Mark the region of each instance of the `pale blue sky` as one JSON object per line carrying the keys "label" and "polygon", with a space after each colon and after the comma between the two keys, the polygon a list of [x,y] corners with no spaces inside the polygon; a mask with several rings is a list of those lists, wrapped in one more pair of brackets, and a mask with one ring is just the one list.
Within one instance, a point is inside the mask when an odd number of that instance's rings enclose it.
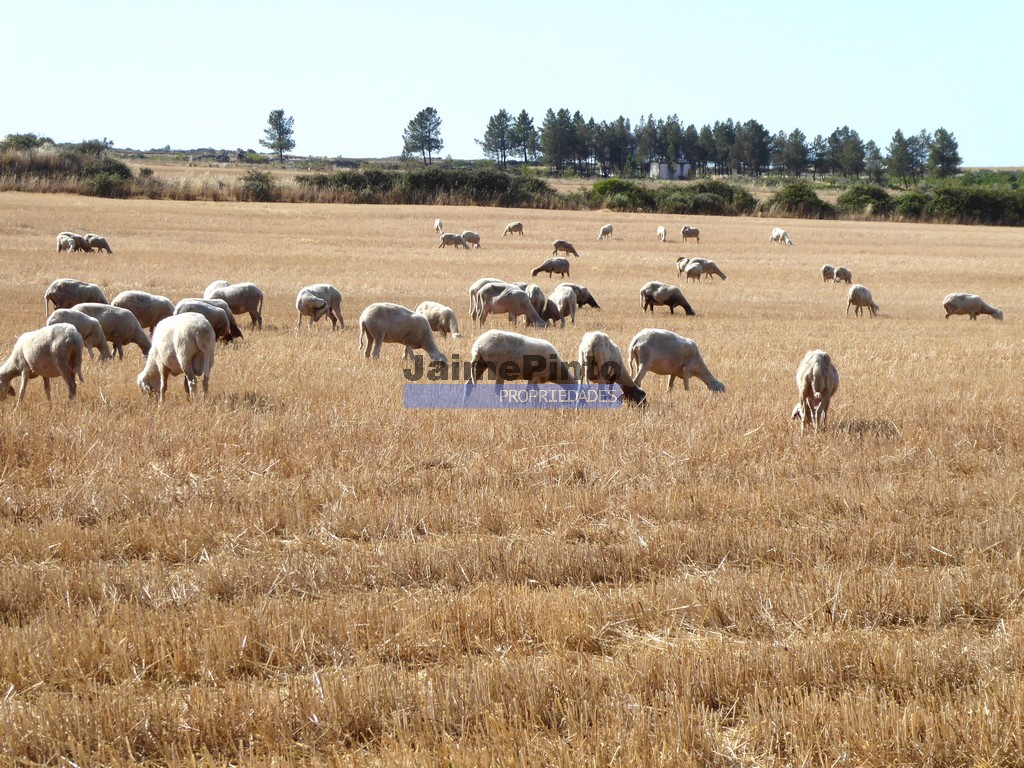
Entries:
{"label": "pale blue sky", "polygon": [[488,118],[503,107],[514,114],[525,108],[539,129],[546,109],[563,107],[599,121],[676,114],[685,125],[756,119],[772,133],[800,128],[810,139],[846,124],[885,149],[897,128],[908,134],[944,127],[955,135],[966,166],[1024,166],[1024,117],[1020,81],[1024,4],[1009,1],[753,2],[661,0],[562,2],[557,0],[396,2],[185,0],[166,4],[134,0],[0,0],[5,42],[0,49],[0,69],[4,74],[0,134],[34,132],[63,142],[108,137],[120,148],[257,148],[270,110],[282,107],[295,121],[296,154],[356,157],[385,157],[401,152],[403,130],[418,110],[432,105],[442,118],[443,155],[475,159]]}

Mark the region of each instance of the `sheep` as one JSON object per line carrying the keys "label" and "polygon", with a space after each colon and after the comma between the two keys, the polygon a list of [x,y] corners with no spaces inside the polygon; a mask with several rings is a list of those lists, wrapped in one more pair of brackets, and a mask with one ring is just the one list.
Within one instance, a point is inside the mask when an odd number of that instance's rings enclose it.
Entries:
{"label": "sheep", "polygon": [[835,282],[835,268],[831,265],[826,264],[821,267],[821,274],[823,282]]}
{"label": "sheep", "polygon": [[54,309],[70,308],[79,303],[88,302],[105,304],[109,303],[98,285],[67,278],[62,278],[52,282],[44,294],[44,316],[48,316],[50,312],[49,305],[53,304]]}
{"label": "sheep", "polygon": [[149,353],[151,346],[151,341],[136,317],[130,310],[105,304],[86,302],[77,304],[73,308],[99,321],[105,337],[112,347],[114,354],[123,360],[123,345],[130,343],[136,343],[144,356]]}
{"label": "sheep", "polygon": [[716,275],[720,277],[723,281],[727,279],[725,274],[714,261],[700,257],[695,258],[681,257],[676,262],[678,276],[684,274],[687,267],[693,264],[699,264],[701,267],[701,274],[711,279]]}
{"label": "sheep", "polygon": [[255,284],[249,282],[221,285],[222,281],[218,281],[208,286],[204,293],[203,299],[222,299],[227,302],[232,312],[236,314],[247,312],[251,320],[250,328],[262,328],[262,310],[264,294]]}
{"label": "sheep", "polygon": [[[58,247],[57,251],[66,250],[70,252],[82,251],[87,252],[92,252],[92,247],[87,240],[86,237],[73,232],[59,232],[57,236]],[[73,247],[69,248],[62,248],[62,241],[65,245],[68,240],[73,241]]]}
{"label": "sheep", "polygon": [[674,314],[674,308],[681,305],[686,315],[692,315],[696,314],[678,287],[655,281],[650,281],[640,288],[641,303],[643,311],[649,309],[653,312],[655,306],[668,305],[671,314]]}
{"label": "sheep", "polygon": [[852,273],[848,268],[842,267],[836,267],[834,273],[834,281],[838,283],[839,282],[852,283]]}
{"label": "sheep", "polygon": [[440,218],[436,218],[434,224],[435,233],[439,234],[443,233],[443,223]]}
{"label": "sheep", "polygon": [[548,258],[540,265],[531,271],[531,276],[535,276],[542,272],[546,272],[551,277],[556,273],[561,275],[570,276],[570,264],[567,258],[560,257],[555,258]]}
{"label": "sheep", "polygon": [[363,349],[363,341],[365,336],[367,344],[364,356],[369,358],[372,352],[373,358],[379,358],[382,344],[386,342],[402,344],[405,348],[403,358],[414,356],[413,349],[422,349],[426,351],[432,362],[448,363],[448,358],[437,347],[429,322],[426,317],[397,304],[380,302],[372,304],[365,308],[359,319],[359,340],[358,349]]}
{"label": "sheep", "polygon": [[520,221],[515,221],[508,224],[505,229],[502,236],[517,233],[522,236],[524,233],[524,224]]}
{"label": "sheep", "polygon": [[699,245],[700,241],[700,232],[699,228],[684,225],[681,230],[682,239],[684,243],[690,238],[694,238]]}
{"label": "sheep", "polygon": [[473,321],[478,321],[480,313],[481,301],[480,293],[486,288],[491,285],[501,285],[506,287],[510,284],[505,281],[495,278],[480,278],[473,283],[468,290],[470,298],[470,307],[469,305],[470,316]]}
{"label": "sheep", "polygon": [[455,338],[462,338],[454,310],[442,304],[431,301],[423,301],[415,308],[414,312],[427,318],[432,331],[444,337],[450,334]]}
{"label": "sheep", "polygon": [[596,301],[589,289],[582,285],[578,284],[563,282],[556,287],[566,286],[572,289],[576,295],[577,305],[580,308],[587,306],[600,309],[600,305]]}
{"label": "sheep", "polygon": [[793,244],[786,230],[780,227],[776,227],[772,229],[769,239],[772,242],[777,244],[784,243],[791,246]]}
{"label": "sheep", "polygon": [[535,309],[543,315],[544,309],[548,302],[547,298],[540,286],[533,283],[517,282],[510,285],[525,291],[529,297]]}
{"label": "sheep", "polygon": [[120,293],[111,300],[111,305],[129,310],[135,315],[142,327],[148,328],[152,337],[156,325],[163,319],[175,315],[175,305],[166,297],[137,290],[128,290]]}
{"label": "sheep", "polygon": [[[704,361],[697,345],[692,339],[685,338],[667,330],[649,328],[641,331],[634,336],[628,347],[628,357],[630,361],[630,371],[637,387],[641,386],[643,378],[649,373],[669,376],[668,390],[671,391],[676,377],[682,378],[685,390],[689,389],[689,377],[696,377],[704,383],[711,392],[725,392],[725,386],[711,374]],[[636,373],[632,374],[636,366]]]}
{"label": "sheep", "polygon": [[698,262],[691,262],[685,266],[684,270],[685,278],[688,280],[700,282],[703,271],[702,265]]}
{"label": "sheep", "polygon": [[204,297],[216,290],[221,288],[225,288],[231,284],[228,280],[215,280],[208,285],[204,291]]}
{"label": "sheep", "polygon": [[485,372],[491,370],[498,385],[511,380],[524,380],[532,384],[551,383],[575,383],[575,379],[566,363],[561,360],[555,347],[546,341],[507,331],[489,330],[476,339],[471,349],[471,375],[470,384],[475,384],[481,380]]}
{"label": "sheep", "polygon": [[453,233],[441,233],[438,248],[443,248],[449,245],[456,247],[461,246],[466,249],[469,247],[461,234]]}
{"label": "sheep", "polygon": [[853,284],[850,289],[848,295],[847,315],[848,317],[850,305],[855,307],[855,315],[860,316],[864,307],[868,307],[871,317],[876,317],[879,310],[878,305],[874,302],[871,292],[866,286],[859,284]]}
{"label": "sheep", "polygon": [[16,341],[11,354],[0,367],[0,400],[15,394],[10,382],[16,377],[20,377],[21,381],[16,403],[20,404],[24,397],[28,381],[33,378],[42,377],[46,398],[50,400],[50,378],[63,377],[68,387],[69,401],[75,399],[77,392],[76,376],[81,377],[80,369],[83,357],[84,341],[75,326],[69,323],[57,323],[21,334]]}
{"label": "sheep", "polygon": [[[214,330],[216,339],[220,340],[226,343],[231,342],[235,338],[241,338],[241,331],[229,320],[228,312],[208,301],[200,299],[186,299],[181,301],[176,305],[174,314],[178,315],[187,312],[202,314],[210,323]],[[237,336],[233,334],[237,330]]]}
{"label": "sheep", "polygon": [[[226,301],[219,299],[212,299],[192,298],[180,301],[175,309],[175,314],[185,311],[196,311],[203,313],[202,308],[193,306],[189,309],[182,309],[183,305],[195,303],[207,305],[223,311],[227,319],[228,325],[228,332],[226,336],[220,337],[223,341],[228,342],[244,337]],[[217,330],[217,326],[209,316],[208,318]]]}
{"label": "sheep", "polygon": [[606,239],[611,238],[613,231],[613,226],[610,224],[606,224],[600,228],[599,232],[598,241]]}
{"label": "sheep", "polygon": [[506,287],[498,292],[493,291],[494,286],[490,286],[483,294],[479,321],[481,325],[486,324],[487,315],[507,313],[511,319],[524,314],[528,324],[540,327],[546,326],[546,320],[540,316],[529,296],[524,290],[511,286]]}
{"label": "sheep", "polygon": [[333,330],[337,330],[339,326],[344,329],[344,321],[341,310],[342,300],[341,292],[335,286],[328,284],[314,284],[303,288],[297,293],[296,306],[298,313],[298,323],[300,327],[302,316],[308,316],[310,327],[326,315],[331,321]]}
{"label": "sheep", "polygon": [[102,252],[104,251],[109,254],[113,253],[106,239],[103,237],[94,233],[85,234],[85,239],[90,246],[98,251]]}
{"label": "sheep", "polygon": [[480,235],[474,231],[467,230],[461,233],[461,235],[467,249],[471,243],[476,248],[480,249]]}
{"label": "sheep", "polygon": [[987,304],[980,296],[967,293],[951,293],[944,298],[943,303],[946,320],[952,315],[969,315],[971,320],[976,320],[978,314],[987,314],[998,320],[1003,320],[1003,311]]}
{"label": "sheep", "polygon": [[94,318],[79,311],[70,309],[57,309],[47,318],[46,325],[53,325],[57,323],[67,323],[73,325],[82,337],[85,349],[89,354],[90,358],[94,358],[93,349],[99,350],[101,360],[108,360],[112,357],[110,349],[100,323]]}
{"label": "sheep", "polygon": [[808,423],[813,423],[815,431],[826,426],[828,411],[831,399],[839,389],[839,374],[830,357],[827,353],[819,349],[808,351],[797,368],[796,381],[799,396],[799,400],[792,412],[791,419],[801,419],[801,433]]}
{"label": "sheep", "polygon": [[62,233],[62,234],[57,235],[57,252],[74,252],[76,249],[75,240],[72,238]]}
{"label": "sheep", "polygon": [[145,367],[137,376],[137,383],[141,391],[147,394],[158,393],[158,403],[164,400],[169,376],[185,375],[185,390],[190,400],[197,394],[197,379],[201,375],[204,396],[208,394],[210,372],[214,363],[216,334],[209,320],[202,314],[194,312],[184,312],[161,320],[154,331],[152,346],[147,356]]}
{"label": "sheep", "polygon": [[621,387],[625,401],[642,406],[646,404],[646,392],[637,386],[629,372],[619,349],[612,339],[605,333],[592,331],[585,334],[580,343],[578,351],[578,358],[580,369],[580,381],[602,384],[617,384]]}
{"label": "sheep", "polygon": [[548,296],[548,300],[556,307],[561,315],[561,327],[565,328],[565,319],[568,315],[571,319],[574,325],[577,306],[577,300],[575,291],[570,287],[564,285],[560,285]]}
{"label": "sheep", "polygon": [[572,253],[575,257],[579,257],[579,254],[571,243],[565,240],[555,240],[552,244],[553,248],[552,255],[556,256],[558,252],[563,252],[567,254]]}
{"label": "sheep", "polygon": [[657,226],[657,236],[660,242],[666,242],[667,238],[667,233],[665,227],[661,225]]}

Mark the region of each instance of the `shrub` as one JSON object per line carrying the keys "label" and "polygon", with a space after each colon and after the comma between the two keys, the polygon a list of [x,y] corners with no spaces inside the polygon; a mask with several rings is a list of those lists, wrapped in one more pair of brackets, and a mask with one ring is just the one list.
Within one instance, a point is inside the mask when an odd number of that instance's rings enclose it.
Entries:
{"label": "shrub", "polygon": [[657,210],[657,205],[654,195],[647,189],[637,184],[614,178],[597,181],[592,188],[592,199],[595,205],[599,206],[603,205],[616,210],[653,211]]}
{"label": "shrub", "polygon": [[803,181],[787,185],[767,201],[767,212],[773,215],[783,215],[793,217],[806,218],[827,219],[835,217],[835,207],[820,199],[809,183]]}
{"label": "shrub", "polygon": [[838,196],[836,207],[839,212],[849,214],[862,214],[868,211],[875,215],[887,215],[891,209],[891,196],[881,187],[877,185],[860,183],[853,186]]}
{"label": "shrub", "polygon": [[929,202],[929,196],[923,192],[912,191],[895,197],[893,201],[893,212],[896,217],[906,220],[917,220],[922,217]]}
{"label": "shrub", "polygon": [[275,196],[276,186],[271,172],[254,169],[249,169],[243,177],[240,199],[256,202],[272,202]]}
{"label": "shrub", "polygon": [[131,184],[119,175],[107,172],[98,172],[85,177],[86,184],[85,188],[86,194],[109,198],[120,198],[129,197],[131,190]]}

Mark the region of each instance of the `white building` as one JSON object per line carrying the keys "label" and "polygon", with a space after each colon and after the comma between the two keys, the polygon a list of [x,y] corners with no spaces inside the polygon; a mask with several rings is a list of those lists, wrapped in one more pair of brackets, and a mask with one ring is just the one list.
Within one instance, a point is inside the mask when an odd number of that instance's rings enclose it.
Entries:
{"label": "white building", "polygon": [[689,163],[677,164],[671,169],[668,163],[660,163],[652,162],[650,165],[649,177],[653,179],[661,179],[665,180],[674,179],[686,179],[690,177],[691,173],[691,166]]}

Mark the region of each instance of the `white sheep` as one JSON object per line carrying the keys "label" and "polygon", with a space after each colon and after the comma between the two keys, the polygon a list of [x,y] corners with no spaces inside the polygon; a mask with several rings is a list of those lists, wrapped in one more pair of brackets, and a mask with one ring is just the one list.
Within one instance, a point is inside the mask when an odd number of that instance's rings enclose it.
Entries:
{"label": "white sheep", "polygon": [[553,345],[543,340],[507,331],[490,330],[478,337],[471,349],[471,383],[475,384],[481,380],[486,372],[490,370],[498,385],[507,381],[524,380],[531,383],[572,383],[576,381],[569,368],[561,358]]}
{"label": "white sheep", "polygon": [[332,321],[332,330],[337,330],[339,326],[344,329],[344,321],[341,310],[342,298],[341,291],[331,284],[314,284],[300,289],[296,299],[296,306],[298,313],[298,322],[299,327],[303,316],[309,317],[309,326],[326,316]]}
{"label": "white sheep", "polygon": [[565,328],[565,318],[569,317],[574,325],[577,308],[577,299],[575,291],[571,287],[564,285],[559,285],[547,298],[556,307],[561,316],[561,327]]}
{"label": "white sheep", "polygon": [[440,218],[436,218],[434,224],[435,233],[439,234],[443,233],[443,223]]}
{"label": "white sheep", "polygon": [[[57,234],[58,251],[65,250],[72,252],[79,251],[88,252],[92,252],[92,247],[87,240],[85,236],[72,232],[65,231]],[[73,248],[62,248],[62,241],[65,245],[68,240],[73,241]]]}
{"label": "white sheep", "polygon": [[691,339],[685,338],[667,330],[655,329],[645,329],[636,334],[629,344],[628,351],[631,372],[636,385],[641,387],[643,378],[649,373],[669,376],[668,388],[670,392],[676,377],[682,378],[685,390],[689,389],[689,377],[695,377],[703,382],[709,390],[716,393],[725,391],[725,386],[713,376],[703,360],[697,344]]}
{"label": "white sheep", "polygon": [[455,233],[441,233],[438,248],[443,248],[449,245],[456,247],[461,246],[466,249],[469,247],[461,234]]}
{"label": "white sheep", "polygon": [[151,336],[154,331],[155,327],[162,319],[172,316],[175,312],[175,304],[166,297],[138,290],[127,290],[120,293],[111,300],[110,304],[131,311],[136,317],[142,327],[149,329]]}
{"label": "white sheep", "polygon": [[53,304],[54,309],[70,308],[79,303],[88,302],[107,304],[109,303],[98,285],[73,279],[64,278],[53,281],[44,293],[44,316],[48,316],[50,312],[49,305]]}
{"label": "white sheep", "polygon": [[423,301],[415,308],[414,312],[426,317],[433,332],[439,334],[444,338],[450,334],[455,338],[462,338],[455,312],[450,307],[433,301]]}
{"label": "white sheep", "polygon": [[546,326],[546,320],[539,314],[529,296],[525,291],[514,286],[507,286],[499,291],[497,286],[492,285],[485,288],[481,295],[482,306],[480,310],[479,321],[481,325],[485,325],[487,318],[490,314],[508,314],[511,321],[521,315],[525,316],[527,324],[542,327]]}
{"label": "white sheep", "polygon": [[839,389],[839,374],[829,355],[821,350],[810,350],[804,357],[798,367],[796,374],[796,380],[799,397],[799,401],[792,411],[791,419],[801,419],[801,429],[802,433],[807,424],[813,423],[816,432],[826,426],[828,411],[831,399]]}
{"label": "white sheep", "polygon": [[855,306],[855,315],[860,316],[864,307],[868,307],[871,317],[876,317],[880,308],[874,301],[871,292],[866,286],[859,284],[853,284],[850,289],[848,294],[847,317],[849,313],[850,306]]}
{"label": "white sheep", "polygon": [[57,235],[57,252],[74,252],[76,248],[75,240],[67,235],[62,233]]}
{"label": "white sheep", "polygon": [[969,315],[971,320],[976,320],[978,314],[987,314],[998,320],[1003,320],[1003,313],[1000,309],[990,306],[978,295],[966,293],[951,293],[944,298],[943,303],[946,320],[952,315]]}
{"label": "white sheep", "polygon": [[16,402],[20,404],[24,397],[28,381],[33,378],[42,377],[46,398],[50,400],[50,378],[62,377],[68,386],[69,401],[75,398],[77,391],[76,375],[81,378],[80,370],[83,358],[84,343],[77,329],[69,323],[56,323],[37,330],[26,332],[19,336],[10,355],[0,367],[0,400],[15,394],[10,381],[19,376],[21,381]]}
{"label": "white sheep", "polygon": [[659,225],[656,230],[658,239],[662,242],[666,242],[667,238],[667,232],[665,226]]}
{"label": "white sheep", "polygon": [[821,274],[823,282],[828,282],[830,281],[835,282],[835,267],[831,265],[826,264],[821,267]]}
{"label": "white sheep", "polygon": [[96,319],[100,324],[106,339],[119,359],[123,359],[123,345],[134,342],[140,349],[143,355],[147,355],[151,347],[151,341],[136,317],[130,310],[105,304],[89,302],[74,305],[72,308]]}
{"label": "white sheep", "polygon": [[522,236],[524,233],[524,224],[520,221],[515,221],[508,224],[505,229],[502,236],[517,233]]}
{"label": "white sheep", "polygon": [[596,301],[589,289],[582,285],[573,283],[563,282],[558,287],[566,286],[570,288],[576,293],[577,305],[580,308],[587,306],[600,309],[600,305]]}
{"label": "white sheep", "polygon": [[655,306],[668,306],[672,315],[675,307],[682,307],[686,315],[692,315],[696,314],[678,287],[656,281],[652,281],[643,285],[640,290],[642,311],[650,310],[653,314]]}
{"label": "white sheep", "polygon": [[610,224],[606,224],[600,228],[599,232],[598,241],[606,239],[611,238],[613,231],[613,226]]}
{"label": "white sheep", "polygon": [[848,268],[842,267],[836,267],[834,273],[834,281],[838,283],[839,282],[852,283],[852,273]]}
{"label": "white sheep", "polygon": [[202,376],[203,395],[208,394],[210,372],[214,363],[216,336],[213,326],[204,315],[194,312],[184,312],[164,319],[158,323],[153,336],[153,345],[148,354],[145,366],[136,379],[139,387],[146,394],[157,393],[159,402],[164,400],[169,376],[184,375],[186,392],[191,400],[197,393],[198,377]]}
{"label": "white sheep", "polygon": [[461,236],[468,249],[470,244],[479,249],[480,247],[480,235],[474,231],[467,230],[461,233]]}
{"label": "white sheep", "polygon": [[531,276],[535,276],[542,272],[546,272],[551,277],[555,274],[570,276],[570,264],[567,258],[560,257],[547,258],[541,265],[531,270]]}
{"label": "white sheep", "polygon": [[243,335],[227,302],[222,299],[214,299],[192,298],[180,301],[175,309],[175,314],[185,311],[197,311],[203,313],[201,308],[191,308],[186,310],[181,308],[185,303],[200,302],[218,309],[222,310],[226,316],[228,321],[228,336],[222,337],[225,342],[243,338]]}
{"label": "white sheep", "polygon": [[786,230],[780,227],[774,227],[769,237],[769,241],[777,244],[784,243],[791,246],[793,244]]}
{"label": "white sheep", "polygon": [[693,264],[699,264],[701,267],[701,274],[711,279],[716,275],[720,277],[723,281],[727,279],[725,274],[714,261],[700,257],[691,258],[687,257],[679,257],[676,262],[677,270],[677,275],[683,275],[688,267]]}
{"label": "white sheep", "polygon": [[92,359],[94,348],[99,351],[101,360],[108,360],[112,357],[110,349],[99,321],[94,318],[79,311],[71,309],[57,309],[46,320],[46,325],[53,325],[59,323],[68,323],[74,326],[82,337],[85,349]]}
{"label": "white sheep", "polygon": [[[241,333],[229,318],[229,310],[216,306],[210,301],[199,299],[186,299],[179,302],[175,308],[175,315],[191,312],[203,315],[210,323],[214,330],[216,339],[226,342],[231,342],[235,338],[241,338]],[[233,335],[233,329],[238,332],[237,336]]]}
{"label": "white sheep", "polygon": [[494,284],[499,284],[506,287],[510,284],[500,279],[487,277],[476,280],[468,289],[470,300],[469,308],[470,316],[473,321],[478,321],[482,304],[480,292],[488,286]]}
{"label": "white sheep", "polygon": [[703,268],[700,262],[689,262],[684,269],[685,279],[693,281],[699,282],[703,273]]}
{"label": "white sheep", "polygon": [[102,252],[104,251],[109,254],[113,253],[105,238],[95,233],[89,233],[84,236],[86,241],[90,246],[98,251]]}
{"label": "white sheep", "polygon": [[397,304],[381,302],[369,305],[360,315],[359,324],[360,331],[358,349],[363,349],[364,335],[368,344],[363,356],[379,358],[382,344],[386,342],[402,344],[405,348],[403,358],[414,356],[414,349],[424,349],[433,362],[447,363],[448,359],[438,348],[427,318]]}
{"label": "white sheep", "polygon": [[700,232],[699,228],[684,225],[681,230],[681,234],[684,244],[689,238],[694,238],[698,244],[700,241]]}
{"label": "white sheep", "polygon": [[552,255],[554,256],[561,252],[569,254],[570,253],[578,258],[579,254],[571,243],[565,240],[556,240],[552,243],[553,249]]}
{"label": "white sheep", "polygon": [[580,381],[602,384],[619,384],[623,393],[623,399],[637,405],[644,405],[646,401],[646,393],[634,381],[624,361],[619,349],[612,339],[605,333],[592,331],[584,335],[578,348],[578,358],[580,369]]}
{"label": "white sheep", "polygon": [[253,283],[247,282],[223,285],[225,281],[216,281],[208,286],[203,295],[203,299],[221,299],[226,301],[232,312],[238,314],[245,312],[249,314],[251,321],[251,328],[262,328],[262,310],[264,298],[263,292]]}

